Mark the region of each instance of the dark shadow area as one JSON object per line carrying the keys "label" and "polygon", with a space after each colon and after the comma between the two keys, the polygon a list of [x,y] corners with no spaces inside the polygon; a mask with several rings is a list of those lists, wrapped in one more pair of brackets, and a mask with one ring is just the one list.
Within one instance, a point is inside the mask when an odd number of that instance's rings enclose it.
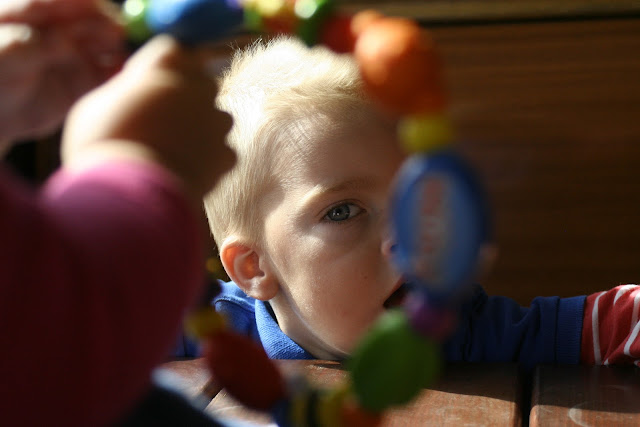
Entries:
{"label": "dark shadow area", "polygon": [[60,165],[60,156],[59,152],[60,144],[60,135],[57,133],[41,140],[26,141],[18,143],[13,146],[2,160],[3,163],[18,176],[34,187],[41,185]]}

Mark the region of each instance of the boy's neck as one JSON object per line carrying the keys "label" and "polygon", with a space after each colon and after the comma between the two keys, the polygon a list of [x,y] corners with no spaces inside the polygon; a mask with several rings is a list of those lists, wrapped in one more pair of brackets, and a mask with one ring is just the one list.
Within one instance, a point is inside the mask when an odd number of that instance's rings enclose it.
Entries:
{"label": "boy's neck", "polygon": [[345,359],[348,355],[337,350],[333,351],[328,351],[325,344],[307,327],[299,327],[299,322],[287,321],[292,316],[298,317],[292,311],[289,304],[281,304],[280,300],[285,297],[281,292],[265,304],[273,318],[279,326],[282,332],[315,358],[322,360],[340,361]]}

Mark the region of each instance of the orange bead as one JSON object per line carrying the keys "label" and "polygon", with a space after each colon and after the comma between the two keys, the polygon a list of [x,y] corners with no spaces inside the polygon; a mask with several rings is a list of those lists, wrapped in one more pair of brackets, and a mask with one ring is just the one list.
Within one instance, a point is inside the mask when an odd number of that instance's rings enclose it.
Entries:
{"label": "orange bead", "polygon": [[367,9],[359,12],[354,15],[351,21],[351,31],[354,36],[357,37],[362,33],[364,29],[372,23],[385,17],[379,12],[371,9]]}
{"label": "orange bead", "polygon": [[326,22],[323,26],[320,37],[320,42],[334,51],[338,53],[351,53],[354,51],[357,38],[360,33],[371,23],[379,19],[383,18],[383,15],[374,10],[363,10],[352,16],[341,15],[337,14]]}
{"label": "orange bead", "polygon": [[279,400],[286,397],[286,386],[283,378],[275,364],[269,359],[261,345],[249,338],[230,331],[223,330],[213,335],[205,342],[204,357],[213,376],[226,391],[237,400],[250,408],[262,411],[267,411]]}
{"label": "orange bead", "polygon": [[442,111],[446,105],[441,73],[441,63],[432,40],[427,33],[411,20],[400,18],[379,18],[368,22],[357,38],[354,54],[359,65],[366,90],[387,109],[401,115]]}

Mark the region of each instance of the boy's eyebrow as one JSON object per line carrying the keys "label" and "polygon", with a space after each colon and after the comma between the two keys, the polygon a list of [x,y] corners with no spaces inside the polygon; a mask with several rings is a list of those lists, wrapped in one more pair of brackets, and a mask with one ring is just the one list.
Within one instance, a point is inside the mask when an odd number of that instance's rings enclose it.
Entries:
{"label": "boy's eyebrow", "polygon": [[358,177],[334,182],[323,183],[319,183],[303,196],[302,203],[305,204],[318,197],[351,189],[364,190],[372,188],[376,185],[376,180],[371,177]]}

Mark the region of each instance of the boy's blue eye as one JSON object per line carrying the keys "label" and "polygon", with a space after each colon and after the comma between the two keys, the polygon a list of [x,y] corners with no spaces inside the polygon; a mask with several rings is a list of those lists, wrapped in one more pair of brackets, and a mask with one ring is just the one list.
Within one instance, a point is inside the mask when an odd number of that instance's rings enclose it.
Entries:
{"label": "boy's blue eye", "polygon": [[346,203],[334,207],[329,210],[325,216],[325,219],[336,222],[343,221],[347,220],[359,214],[362,209],[354,204]]}

